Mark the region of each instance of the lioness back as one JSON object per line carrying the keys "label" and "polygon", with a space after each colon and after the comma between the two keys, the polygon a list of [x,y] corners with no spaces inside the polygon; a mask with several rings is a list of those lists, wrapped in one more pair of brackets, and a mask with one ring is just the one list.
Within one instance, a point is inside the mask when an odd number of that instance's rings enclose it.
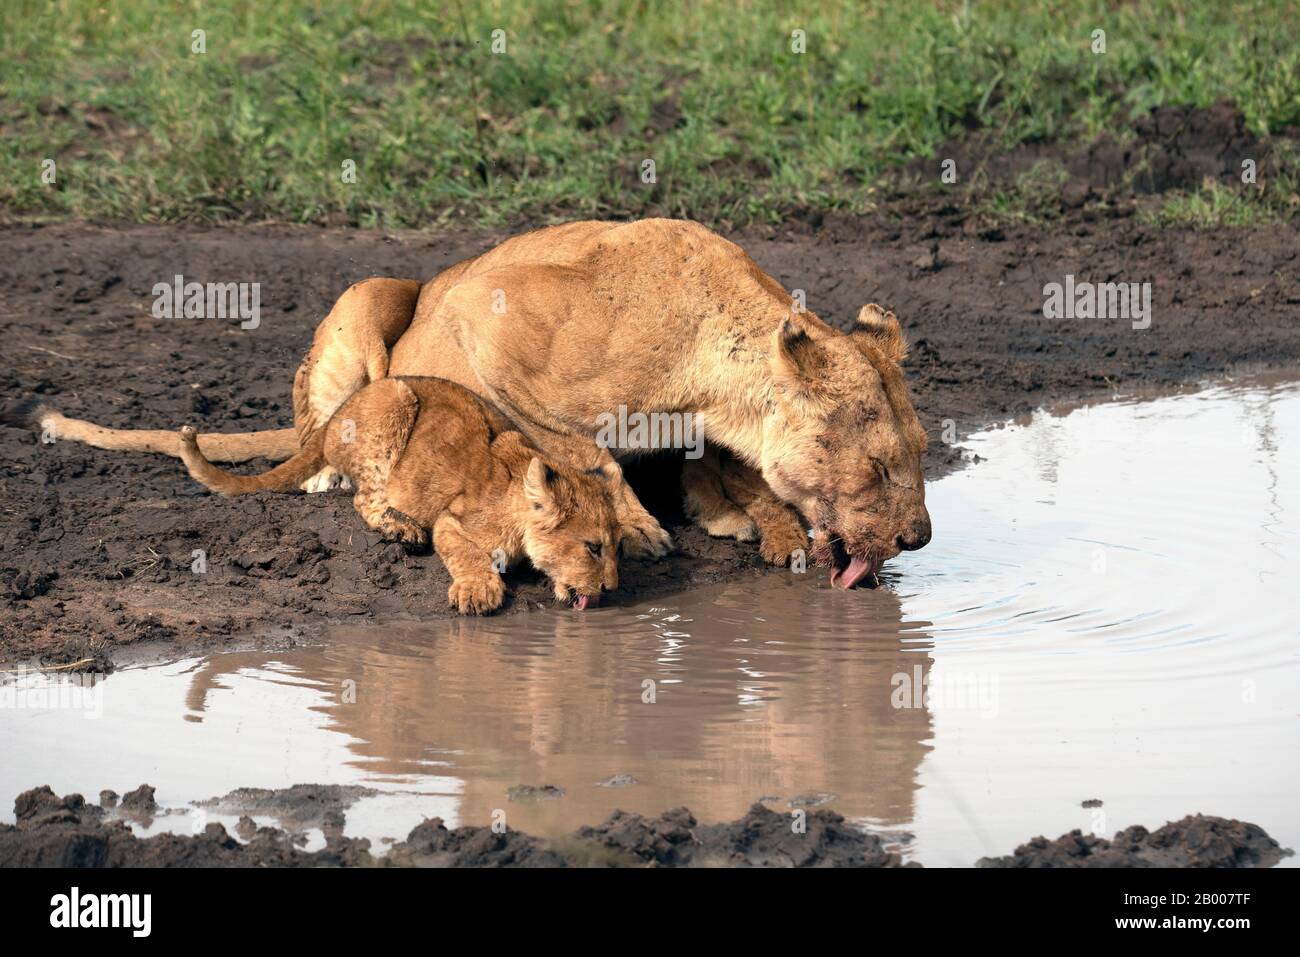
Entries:
{"label": "lioness back", "polygon": [[316,329],[312,347],[295,375],[294,392],[295,427],[304,444],[316,430],[324,426],[345,400],[368,382],[384,378],[388,371],[388,350],[408,328],[414,315],[421,285],[413,280],[373,278],[355,284],[345,291]]}

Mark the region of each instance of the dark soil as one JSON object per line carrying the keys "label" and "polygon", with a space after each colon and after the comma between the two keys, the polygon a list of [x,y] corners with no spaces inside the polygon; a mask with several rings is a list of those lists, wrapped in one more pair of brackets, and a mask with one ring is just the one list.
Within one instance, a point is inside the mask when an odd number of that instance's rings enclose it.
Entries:
{"label": "dark soil", "polygon": [[[779,814],[757,803],[740,821],[701,826],[686,808],[674,808],[653,819],[618,811],[598,827],[585,827],[566,838],[547,842],[510,829],[498,834],[489,827],[461,827],[449,831],[437,817],[420,823],[382,859],[371,856],[369,841],[342,836],[343,812],[352,799],[328,787],[301,785],[281,792],[235,792],[205,805],[286,813],[300,821],[315,818],[324,807],[325,848],[311,853],[298,849],[299,835],[273,827],[256,827],[247,816],[240,821],[241,844],[216,822],[196,836],[163,835],[139,839],[112,810],[87,804],[80,795],[56,796],[46,785],[23,793],[15,800],[16,825],[0,825],[0,867],[323,866],[556,867],[591,866],[706,867],[717,866],[802,867],[909,867],[874,834],[860,832],[830,810],[810,811],[797,833],[793,814]],[[1153,833],[1133,826],[1110,841],[1073,832],[1049,843],[1041,837],[1017,849],[1013,857],[981,860],[979,866],[1070,867],[1098,866],[1265,867],[1276,863],[1286,852],[1259,827],[1239,821],[1199,815],[1171,823]]]}
{"label": "dark soil", "polygon": [[1089,197],[1123,201],[1133,197],[1164,193],[1170,189],[1195,190],[1207,179],[1235,187],[1240,186],[1243,160],[1255,161],[1257,184],[1281,172],[1281,159],[1272,141],[1259,139],[1247,128],[1245,116],[1231,103],[1219,103],[1206,109],[1168,103],[1132,119],[1124,137],[1105,134],[1087,145],[1042,141],[1024,143],[1009,151],[998,150],[992,131],[979,131],[937,149],[936,158],[911,162],[901,178],[914,186],[937,177],[940,158],[954,159],[958,185],[974,179],[983,184],[1005,185],[1044,161],[1064,168],[1070,179],[1060,186],[1060,199],[1065,207],[1080,207]]}
{"label": "dark soil", "polygon": [[378,794],[373,789],[352,785],[296,785],[290,788],[277,790],[250,788],[239,788],[222,797],[195,803],[198,807],[224,813],[275,817],[283,826],[292,830],[323,826],[342,819],[342,813],[360,798]]}
{"label": "dark soil", "polygon": [[1120,831],[1111,841],[1075,830],[1052,841],[1040,836],[1019,847],[1008,857],[979,859],[976,866],[998,868],[1185,867],[1216,868],[1269,867],[1293,852],[1281,848],[1262,828],[1247,822],[1197,814],[1169,823],[1153,832],[1139,825]]}
{"label": "dark soil", "polygon": [[[1239,152],[1256,148],[1232,111],[1161,111],[1139,121],[1134,144],[1078,159],[1074,149],[1050,147],[1077,175],[1055,198],[1049,226],[991,221],[969,195],[928,191],[899,196],[865,219],[795,214],[779,229],[754,229],[733,237],[789,289],[805,289],[809,308],[837,326],[848,326],[863,303],[876,301],[898,311],[913,346],[908,368],[919,413],[932,436],[926,471],[931,478],[959,463],[961,436],[982,425],[1038,407],[1125,391],[1157,390],[1230,372],[1300,364],[1300,231],[1295,226],[1201,232],[1143,226],[1135,215],[1143,192],[1233,169]],[[325,621],[375,615],[447,616],[447,578],[436,556],[409,556],[364,527],[345,493],[217,498],[191,481],[177,461],[158,456],[105,452],[65,441],[43,446],[31,429],[0,427],[0,660],[34,657],[104,670],[137,647],[171,654],[251,642],[291,642]],[[37,396],[73,416],[119,427],[197,427],[206,431],[245,431],[291,425],[290,380],[316,324],[348,284],[373,274],[427,279],[443,267],[498,242],[505,234],[388,234],[285,227],[114,227],[79,225],[0,227],[0,328],[8,361],[0,373],[0,406]],[[664,562],[624,562],[616,604],[763,571],[755,546],[711,539],[681,523],[673,464],[649,463],[631,472],[640,493],[673,532],[680,550]],[[1141,332],[1122,319],[1047,320],[1042,315],[1043,287],[1070,274],[1083,281],[1152,282],[1153,324]],[[245,332],[236,320],[154,319],[152,287],[178,274],[191,281],[261,282],[262,326]],[[503,614],[551,607],[549,587],[526,571],[513,577],[514,596]],[[196,550],[205,556],[207,573],[191,571]],[[1002,161],[1009,173],[1025,160],[1013,154]],[[1136,175],[1111,176],[1111,159]]]}

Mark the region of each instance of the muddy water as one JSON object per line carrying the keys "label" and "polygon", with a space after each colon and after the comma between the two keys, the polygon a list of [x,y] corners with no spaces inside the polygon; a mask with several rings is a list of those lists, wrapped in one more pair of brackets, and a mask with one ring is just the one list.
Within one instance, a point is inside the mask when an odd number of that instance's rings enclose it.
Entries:
{"label": "muddy water", "polygon": [[[963,442],[982,460],[930,486],[936,538],[928,548],[889,563],[881,590],[846,593],[828,588],[823,571],[781,572],[648,605],[466,621],[336,628],[324,647],[226,655],[118,672],[85,700],[0,708],[0,807],[26,786],[48,782],[60,793],[155,784],[160,804],[177,810],[140,829],[183,829],[234,816],[190,811],[186,803],[244,786],[275,788],[302,782],[361,784],[376,790],[349,810],[347,832],[381,843],[436,813],[450,824],[485,824],[500,810],[511,827],[551,836],[600,820],[616,807],[653,814],[684,803],[703,821],[735,818],[759,798],[780,809],[824,804],[870,828],[894,833],[907,855],[928,865],[968,864],[983,854],[1005,853],[1033,834],[1157,825],[1195,811],[1253,820],[1290,848],[1300,845],[1300,439],[1300,388],[1257,383],[1141,402],[1115,402],[1012,424]],[[555,785],[566,793],[555,799],[509,800],[515,785]],[[58,692],[58,679],[30,675],[17,689]]]}

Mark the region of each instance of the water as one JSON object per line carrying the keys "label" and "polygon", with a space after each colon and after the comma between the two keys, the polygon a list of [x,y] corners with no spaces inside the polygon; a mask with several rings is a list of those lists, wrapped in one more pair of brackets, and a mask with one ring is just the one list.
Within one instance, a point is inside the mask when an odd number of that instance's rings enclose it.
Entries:
{"label": "water", "polygon": [[[1153,827],[1195,811],[1253,820],[1288,847],[1300,847],[1300,588],[1300,387],[1258,383],[1140,402],[1114,402],[989,430],[964,443],[984,460],[932,484],[928,499],[937,535],[929,547],[890,562],[879,591],[830,591],[822,571],[784,572],[636,606],[447,622],[335,628],[322,648],[220,655],[114,673],[81,708],[0,708],[0,808],[32,784],[49,783],[60,793],[155,784],[160,803],[177,811],[139,830],[182,829],[235,817],[187,810],[187,803],[241,787],[282,787],[301,782],[364,784],[378,791],[349,810],[347,834],[399,839],[424,816],[440,815],[450,825],[487,823],[500,808],[513,828],[550,836],[600,821],[615,807],[651,814],[685,803],[702,822],[735,818],[760,797],[777,809],[821,802],[866,827],[889,833],[908,857],[930,865],[968,865],[981,855],[1006,853],[1028,837],[1079,828],[1107,835],[1134,823]],[[562,786],[562,799],[512,803],[505,792],[517,784]],[[54,690],[61,678],[27,676],[17,686]],[[639,782],[622,788],[597,785],[620,773]]]}

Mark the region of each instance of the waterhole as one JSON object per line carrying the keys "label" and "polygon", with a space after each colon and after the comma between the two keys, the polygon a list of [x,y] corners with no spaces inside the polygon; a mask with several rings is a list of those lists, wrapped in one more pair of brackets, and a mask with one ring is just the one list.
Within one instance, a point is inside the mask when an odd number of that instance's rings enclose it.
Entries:
{"label": "waterhole", "polygon": [[1135,823],[1154,827],[1194,811],[1254,821],[1288,847],[1300,839],[1300,387],[1255,381],[1145,401],[1116,401],[1063,413],[1042,412],[962,442],[979,460],[929,486],[934,542],[887,564],[879,590],[832,591],[824,571],[780,572],[641,605],[470,620],[339,626],[320,647],[220,655],[118,671],[74,701],[58,676],[8,676],[0,719],[0,807],[40,782],[62,793],[154,784],[164,813],[138,832],[235,822],[237,814],[189,806],[239,787],[280,788],[303,782],[362,785],[373,790],[348,809],[345,833],[371,838],[378,852],[425,817],[440,816],[450,825],[489,823],[502,812],[509,826],[546,837],[598,822],[616,808],[652,814],[684,804],[703,822],[736,818],[758,799],[777,809],[828,806],[863,827],[887,833],[907,857],[929,865],[968,865],[982,855],[1007,853],[1030,836],[1079,829],[1105,835]]}

